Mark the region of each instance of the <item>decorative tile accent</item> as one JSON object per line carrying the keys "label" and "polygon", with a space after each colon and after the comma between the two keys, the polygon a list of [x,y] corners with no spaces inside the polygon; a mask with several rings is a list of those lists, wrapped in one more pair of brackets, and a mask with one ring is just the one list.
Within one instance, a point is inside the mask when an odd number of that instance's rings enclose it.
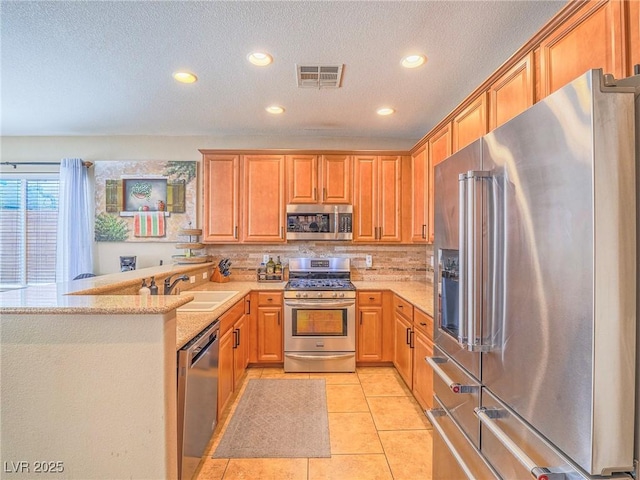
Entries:
{"label": "decorative tile accent", "polygon": [[[222,258],[229,258],[232,262],[232,271],[235,280],[256,280],[256,270],[262,261],[263,255],[268,254],[275,259],[278,255],[285,266],[290,258],[303,257],[328,257],[351,258],[352,281],[374,281],[379,280],[432,282],[433,270],[429,261],[434,248],[430,245],[397,244],[399,245],[351,244],[340,242],[290,242],[285,244],[256,245],[252,244],[232,245],[223,244],[207,246],[206,253],[212,256],[215,264]],[[365,266],[365,254],[371,254],[373,258],[373,267],[368,270]]]}

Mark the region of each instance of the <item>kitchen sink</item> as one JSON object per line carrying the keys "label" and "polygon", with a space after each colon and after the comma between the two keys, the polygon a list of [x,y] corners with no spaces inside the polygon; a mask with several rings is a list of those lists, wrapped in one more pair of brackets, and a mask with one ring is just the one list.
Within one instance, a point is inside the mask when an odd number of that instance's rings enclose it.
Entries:
{"label": "kitchen sink", "polygon": [[189,295],[194,297],[194,300],[178,308],[177,311],[182,312],[203,312],[212,311],[220,305],[240,292],[236,291],[183,291],[180,295],[185,296]]}

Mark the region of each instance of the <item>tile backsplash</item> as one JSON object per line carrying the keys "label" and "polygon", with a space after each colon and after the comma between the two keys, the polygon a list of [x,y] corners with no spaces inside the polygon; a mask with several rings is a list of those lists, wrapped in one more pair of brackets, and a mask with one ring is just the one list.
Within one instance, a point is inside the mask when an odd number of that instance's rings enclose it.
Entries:
{"label": "tile backsplash", "polygon": [[[285,244],[277,245],[272,244],[258,245],[245,244],[239,245],[207,245],[207,253],[212,256],[216,264],[223,258],[229,258],[232,263],[231,270],[233,280],[255,280],[257,269],[266,253],[275,260],[279,255],[283,265],[287,266],[289,258],[306,257],[346,257],[351,259],[351,272],[353,281],[373,281],[380,280],[403,281],[433,281],[433,269],[430,261],[434,248],[430,245],[375,245],[347,244],[340,242],[290,242]],[[372,255],[372,268],[365,268],[365,255]]]}

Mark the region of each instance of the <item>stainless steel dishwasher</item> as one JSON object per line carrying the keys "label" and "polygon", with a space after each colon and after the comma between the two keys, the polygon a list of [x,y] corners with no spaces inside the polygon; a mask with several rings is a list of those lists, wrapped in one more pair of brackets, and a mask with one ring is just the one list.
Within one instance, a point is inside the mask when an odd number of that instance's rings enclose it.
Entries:
{"label": "stainless steel dishwasher", "polygon": [[216,320],[186,345],[178,353],[178,470],[181,480],[191,479],[198,465],[215,428],[217,421],[217,401],[218,379],[219,345],[219,321]]}

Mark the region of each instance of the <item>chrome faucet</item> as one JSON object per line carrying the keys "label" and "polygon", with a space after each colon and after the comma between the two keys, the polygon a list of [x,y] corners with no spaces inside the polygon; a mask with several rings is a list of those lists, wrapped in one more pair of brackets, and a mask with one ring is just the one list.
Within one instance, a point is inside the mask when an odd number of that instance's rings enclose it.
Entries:
{"label": "chrome faucet", "polygon": [[163,294],[166,295],[170,295],[172,291],[176,284],[180,281],[188,281],[189,277],[186,275],[182,275],[178,277],[172,282],[171,281],[172,275],[171,275],[164,280],[164,287]]}

